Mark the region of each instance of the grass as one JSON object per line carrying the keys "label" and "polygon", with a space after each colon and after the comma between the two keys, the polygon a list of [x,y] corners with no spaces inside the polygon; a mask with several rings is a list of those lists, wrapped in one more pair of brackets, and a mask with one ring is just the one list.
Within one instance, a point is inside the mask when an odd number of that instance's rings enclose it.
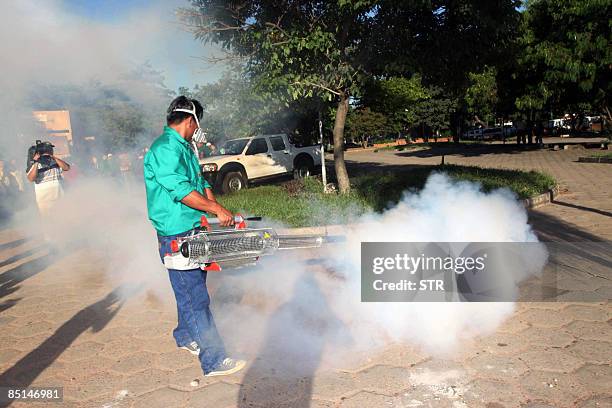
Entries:
{"label": "grass", "polygon": [[239,191],[239,192],[218,197],[219,202],[224,206],[234,212],[257,215],[266,218],[282,222],[287,225],[295,227],[347,223],[354,216],[370,210],[371,206],[355,191],[347,195],[333,194],[322,194],[323,184],[319,179],[311,178],[301,181],[293,181],[279,185],[267,185]]}
{"label": "grass", "polygon": [[433,171],[443,171],[456,180],[479,182],[484,192],[500,188],[509,188],[520,198],[527,198],[545,192],[556,184],[552,177],[539,172],[495,169],[487,169],[475,167],[447,165],[443,167],[436,166],[422,167],[402,172],[376,172],[351,178],[352,189],[349,195],[331,194],[322,194],[323,184],[318,178],[311,178],[301,181],[293,181],[278,185],[270,185],[252,188],[235,193],[218,197],[219,201],[231,211],[262,216],[266,218],[279,221],[293,227],[332,224],[338,224],[350,222],[361,214],[372,210],[380,212],[398,202],[405,191],[417,191],[423,188],[429,174]]}
{"label": "grass", "polygon": [[612,152],[598,152],[600,153],[595,153],[590,155],[589,157],[602,158],[612,159]]}

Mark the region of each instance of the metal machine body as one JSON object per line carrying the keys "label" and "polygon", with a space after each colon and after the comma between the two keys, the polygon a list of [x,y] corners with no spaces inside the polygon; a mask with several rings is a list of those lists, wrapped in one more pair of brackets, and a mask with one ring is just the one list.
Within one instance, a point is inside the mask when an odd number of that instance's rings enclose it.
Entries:
{"label": "metal machine body", "polygon": [[[172,252],[164,257],[164,263],[167,268],[181,270],[187,270],[199,268],[208,271],[220,271],[223,267],[236,267],[255,264],[259,257],[274,254],[277,250],[290,249],[315,248],[322,246],[323,236],[280,236],[271,228],[247,228],[246,219],[238,215],[235,220],[235,227],[231,229],[213,229],[212,225],[218,225],[217,219],[207,219],[203,217],[202,224],[205,230],[189,236],[178,238],[171,243]],[[259,216],[251,219],[260,220]]]}

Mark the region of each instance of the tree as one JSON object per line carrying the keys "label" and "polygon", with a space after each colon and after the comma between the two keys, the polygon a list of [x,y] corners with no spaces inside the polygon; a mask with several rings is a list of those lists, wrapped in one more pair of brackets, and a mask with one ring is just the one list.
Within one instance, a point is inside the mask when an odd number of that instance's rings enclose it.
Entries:
{"label": "tree", "polygon": [[495,67],[499,71],[515,59],[515,46],[521,15],[519,11],[522,0],[439,0],[423,1],[381,0],[371,37],[373,54],[371,72],[386,77],[391,75],[409,77],[416,73],[421,75],[424,86],[434,86],[439,88],[444,99],[458,103],[451,116],[451,120],[457,129],[456,134],[460,134],[467,108],[462,102],[470,83],[469,73],[480,73],[487,67]]}
{"label": "tree", "polygon": [[496,69],[492,67],[486,67],[484,71],[480,73],[469,73],[470,85],[466,90],[465,101],[467,105],[468,113],[473,117],[476,122],[484,123],[485,126],[495,119],[496,107],[498,99],[496,76]]}
{"label": "tree", "polygon": [[340,191],[345,193],[351,190],[344,160],[343,142],[346,117],[349,110],[349,98],[359,90],[366,77],[366,60],[371,57],[368,38],[371,34],[371,27],[378,11],[372,0],[316,2],[306,1],[274,1],[264,0],[239,2],[226,0],[192,0],[192,9],[182,10],[182,16],[191,27],[198,39],[219,45],[233,54],[244,58],[247,71],[258,88],[263,92],[285,101],[316,96],[328,100],[335,100],[337,106],[333,129],[335,169]]}
{"label": "tree", "polygon": [[397,77],[392,77],[388,79],[372,80],[365,88],[364,94],[360,99],[360,105],[368,107],[375,111],[383,114],[387,119],[387,128],[399,135],[407,129],[417,122],[417,102],[429,97],[428,91],[422,84],[420,75],[415,75],[411,78]]}
{"label": "tree", "polygon": [[522,110],[541,109],[545,107],[562,112],[568,110],[596,110],[607,116],[608,120],[612,120],[609,103],[610,81],[612,66],[612,32],[609,17],[612,13],[612,3],[608,0],[533,0],[528,2],[524,16],[522,34],[519,40],[522,51],[519,59],[520,69],[517,78],[523,86],[523,93],[516,100],[516,106]]}
{"label": "tree", "polygon": [[445,95],[441,88],[434,86],[425,87],[419,74],[415,74],[411,79],[400,77],[394,77],[387,79],[380,79],[372,81],[366,86],[364,94],[359,100],[359,104],[362,110],[367,107],[373,111],[382,113],[386,119],[386,129],[398,133],[418,126],[422,128],[426,126],[434,131],[450,127],[450,117],[457,105],[456,101]]}
{"label": "tree", "polygon": [[[131,150],[137,148],[143,141],[138,137],[148,130],[145,123],[145,114],[141,107],[132,105],[127,103],[115,102],[106,107],[100,114],[105,127],[106,135],[105,133],[104,144],[108,150],[113,151]],[[159,132],[159,128],[156,128],[157,132]]]}
{"label": "tree", "polygon": [[347,116],[347,135],[353,140],[357,139],[362,144],[364,148],[367,147],[367,138],[371,136],[383,134],[387,131],[387,118],[382,113],[373,112],[370,108],[366,107],[366,108],[351,110]]}
{"label": "tree", "polygon": [[[427,96],[419,101],[415,106],[416,123],[426,126],[433,131],[449,128],[451,115],[454,114],[457,105],[457,101],[450,98],[444,95],[441,88],[437,87],[429,87]],[[424,133],[423,137],[428,138]]]}
{"label": "tree", "polygon": [[210,139],[214,141],[218,141],[230,138],[249,136],[260,131],[270,110],[278,109],[280,104],[265,103],[244,76],[239,67],[235,67],[225,71],[220,79],[216,82],[202,85],[197,85],[191,90],[180,90],[180,94],[188,94],[203,103],[204,109],[203,125],[206,129]]}
{"label": "tree", "polygon": [[285,133],[291,136],[294,140],[306,143],[318,139],[314,132],[318,110],[322,109],[313,98],[285,102],[281,100],[266,97],[259,92],[247,77],[241,66],[234,66],[223,73],[221,78],[217,82],[201,85],[197,85],[191,89],[184,87],[178,89],[179,94],[198,99],[204,105],[204,115],[201,123],[208,135],[208,139],[215,143],[230,138],[234,138],[266,133]]}

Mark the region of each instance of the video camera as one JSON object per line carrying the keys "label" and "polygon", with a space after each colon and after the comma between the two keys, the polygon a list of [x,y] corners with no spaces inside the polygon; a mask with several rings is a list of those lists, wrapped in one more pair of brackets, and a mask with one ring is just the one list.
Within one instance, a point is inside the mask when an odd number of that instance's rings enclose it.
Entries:
{"label": "video camera", "polygon": [[47,141],[36,140],[34,144],[28,149],[28,153],[26,167],[26,172],[29,171],[34,162],[33,156],[37,153],[40,155],[39,162],[45,167],[51,167],[56,163],[51,157],[54,152],[53,148],[55,147],[53,144]]}

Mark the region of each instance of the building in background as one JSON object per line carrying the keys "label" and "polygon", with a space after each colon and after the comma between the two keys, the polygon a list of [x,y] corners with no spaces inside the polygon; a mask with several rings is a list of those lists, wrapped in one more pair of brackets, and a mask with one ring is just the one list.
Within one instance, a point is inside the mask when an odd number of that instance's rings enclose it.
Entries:
{"label": "building in background", "polygon": [[59,110],[57,111],[34,111],[33,115],[35,119],[42,127],[46,134],[46,140],[55,145],[55,153],[58,157],[62,158],[70,156],[73,144],[73,133],[70,118],[70,114],[68,110]]}

